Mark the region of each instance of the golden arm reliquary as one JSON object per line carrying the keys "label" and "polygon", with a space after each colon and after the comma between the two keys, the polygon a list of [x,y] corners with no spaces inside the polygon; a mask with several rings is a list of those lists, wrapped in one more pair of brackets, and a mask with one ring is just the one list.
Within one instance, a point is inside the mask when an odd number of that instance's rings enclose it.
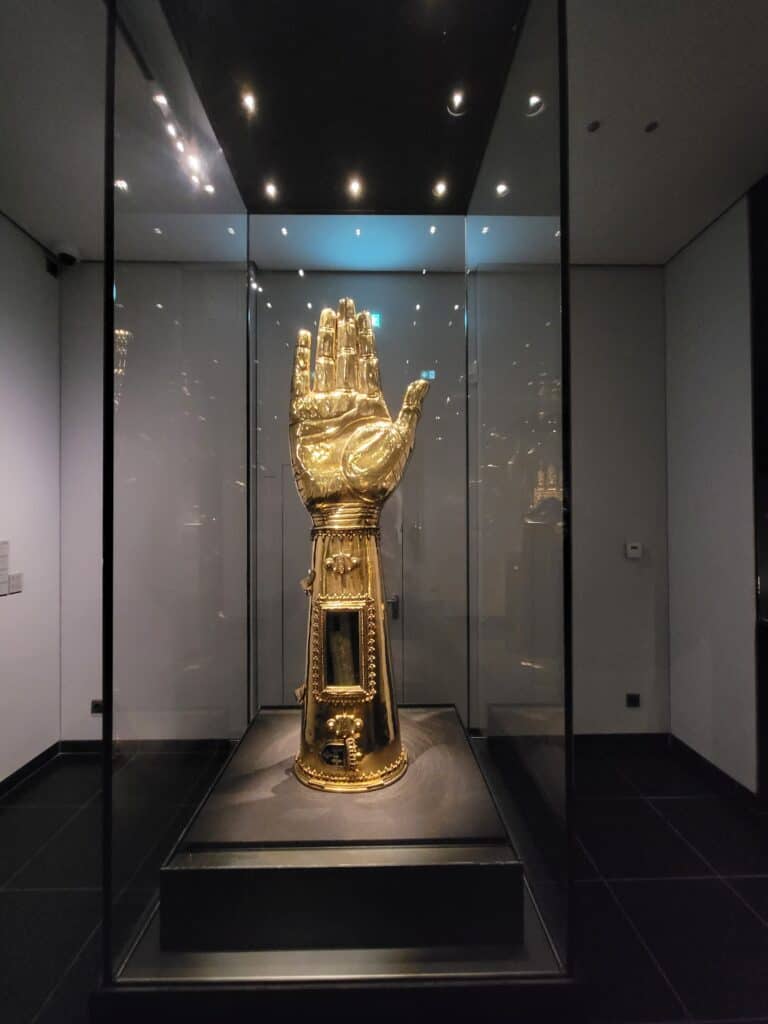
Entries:
{"label": "golden arm reliquary", "polygon": [[428,383],[422,379],[408,385],[398,418],[392,420],[382,393],[370,313],[356,313],[352,299],[340,300],[338,312],[325,308],[319,319],[313,379],[311,375],[312,337],[308,331],[300,331],[295,355],[290,404],[290,452],[298,491],[313,520],[311,568],[302,584],[310,597],[305,682],[296,692],[303,705],[300,745],[294,767],[297,778],[306,785],[323,790],[352,792],[376,789],[398,780],[407,768],[407,754],[401,742],[388,643],[387,612],[381,566],[379,523],[382,506],[400,482],[414,443],[415,433]]}

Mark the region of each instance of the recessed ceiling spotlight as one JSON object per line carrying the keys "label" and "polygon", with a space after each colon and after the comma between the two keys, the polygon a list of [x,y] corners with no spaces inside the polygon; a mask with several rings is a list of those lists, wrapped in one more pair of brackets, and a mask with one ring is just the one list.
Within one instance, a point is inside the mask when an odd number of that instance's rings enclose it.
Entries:
{"label": "recessed ceiling spotlight", "polygon": [[170,122],[166,124],[166,130],[172,138],[177,138],[177,129],[173,123]]}
{"label": "recessed ceiling spotlight", "polygon": [[128,184],[126,180],[122,179],[117,179],[114,183],[115,188],[119,190],[124,192],[128,190]]}
{"label": "recessed ceiling spotlight", "polygon": [[544,99],[539,94],[533,93],[528,97],[526,116],[529,117],[536,117],[544,111],[546,106]]}
{"label": "recessed ceiling spotlight", "polygon": [[438,198],[442,198],[446,195],[447,191],[447,183],[443,179],[439,180],[433,185],[432,192],[433,195]]}
{"label": "recessed ceiling spotlight", "polygon": [[215,187],[211,184],[209,183],[204,186],[204,190],[209,194],[214,194],[215,192]]}
{"label": "recessed ceiling spotlight", "polygon": [[303,269],[299,268],[298,271],[298,276],[303,278],[305,275],[305,273]]}
{"label": "recessed ceiling spotlight", "polygon": [[586,126],[587,132],[592,133],[596,132],[601,126],[601,122],[598,120],[594,120],[589,122]]}
{"label": "recessed ceiling spotlight", "polygon": [[288,235],[288,231],[287,227],[283,226],[280,229],[281,234],[284,238]]}
{"label": "recessed ceiling spotlight", "polygon": [[362,195],[363,189],[362,183],[359,177],[354,176],[348,181],[347,190],[349,194],[353,199],[357,199]]}
{"label": "recessed ceiling spotlight", "polygon": [[437,232],[437,226],[433,224],[434,225],[430,225],[429,230],[429,234],[434,236]]}
{"label": "recessed ceiling spotlight", "polygon": [[495,191],[498,197],[502,197],[506,196],[509,191],[509,187],[506,182],[502,182],[497,183],[495,187]]}
{"label": "recessed ceiling spotlight", "polygon": [[168,101],[165,95],[161,93],[158,93],[153,96],[153,102],[158,105],[162,109],[166,109],[168,106]]}
{"label": "recessed ceiling spotlight", "polygon": [[355,227],[355,233],[356,237],[360,237],[362,232],[361,233],[361,228],[357,227],[356,229]]}
{"label": "recessed ceiling spotlight", "polygon": [[255,115],[256,110],[256,100],[254,94],[250,92],[243,93],[241,98],[242,104],[249,116]]}
{"label": "recessed ceiling spotlight", "polygon": [[236,233],[235,228],[231,226],[230,225],[227,229],[228,234],[232,235],[233,237]]}
{"label": "recessed ceiling spotlight", "polygon": [[154,233],[157,235],[163,235],[163,229],[157,226],[153,228]]}
{"label": "recessed ceiling spotlight", "polygon": [[267,197],[272,200],[276,199],[278,195],[278,190],[276,184],[272,181],[268,181],[265,185],[264,191]]}
{"label": "recessed ceiling spotlight", "polygon": [[488,234],[489,230],[490,230],[488,225],[484,225],[481,229],[481,234],[485,235]]}
{"label": "recessed ceiling spotlight", "polygon": [[657,130],[659,126],[659,121],[653,120],[645,125],[644,130],[645,133],[651,133]]}
{"label": "recessed ceiling spotlight", "polygon": [[194,154],[190,154],[187,159],[188,164],[191,169],[196,172],[200,171],[201,164],[200,160],[198,156]]}
{"label": "recessed ceiling spotlight", "polygon": [[466,112],[465,95],[462,89],[455,89],[452,93],[447,108],[448,112],[451,116],[458,117],[463,116]]}

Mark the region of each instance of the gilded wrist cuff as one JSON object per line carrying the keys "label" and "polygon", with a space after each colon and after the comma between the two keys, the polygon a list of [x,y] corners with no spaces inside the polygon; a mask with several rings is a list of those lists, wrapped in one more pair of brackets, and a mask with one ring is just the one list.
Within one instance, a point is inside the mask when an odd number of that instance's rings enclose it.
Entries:
{"label": "gilded wrist cuff", "polygon": [[356,503],[350,502],[324,506],[316,506],[310,510],[315,529],[347,530],[354,529],[378,529],[380,520],[381,506],[372,504]]}

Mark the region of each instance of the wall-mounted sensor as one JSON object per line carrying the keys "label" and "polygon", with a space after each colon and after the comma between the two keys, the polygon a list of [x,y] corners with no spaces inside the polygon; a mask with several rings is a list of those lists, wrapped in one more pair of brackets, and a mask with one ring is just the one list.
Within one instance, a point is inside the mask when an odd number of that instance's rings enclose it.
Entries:
{"label": "wall-mounted sensor", "polygon": [[625,542],[625,557],[630,560],[640,560],[643,556],[643,544],[640,542]]}

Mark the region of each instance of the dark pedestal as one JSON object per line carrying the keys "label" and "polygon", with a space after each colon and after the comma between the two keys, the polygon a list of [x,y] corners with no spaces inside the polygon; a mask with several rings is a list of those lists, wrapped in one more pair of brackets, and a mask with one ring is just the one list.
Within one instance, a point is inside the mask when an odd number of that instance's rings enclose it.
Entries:
{"label": "dark pedestal", "polygon": [[162,947],[172,950],[317,949],[512,943],[522,939],[523,870],[511,846],[457,715],[452,708],[401,709],[402,732],[410,763],[404,778],[384,790],[358,794],[326,793],[304,787],[290,770],[297,747],[300,714],[291,710],[266,711],[259,715],[161,873],[160,926]]}

